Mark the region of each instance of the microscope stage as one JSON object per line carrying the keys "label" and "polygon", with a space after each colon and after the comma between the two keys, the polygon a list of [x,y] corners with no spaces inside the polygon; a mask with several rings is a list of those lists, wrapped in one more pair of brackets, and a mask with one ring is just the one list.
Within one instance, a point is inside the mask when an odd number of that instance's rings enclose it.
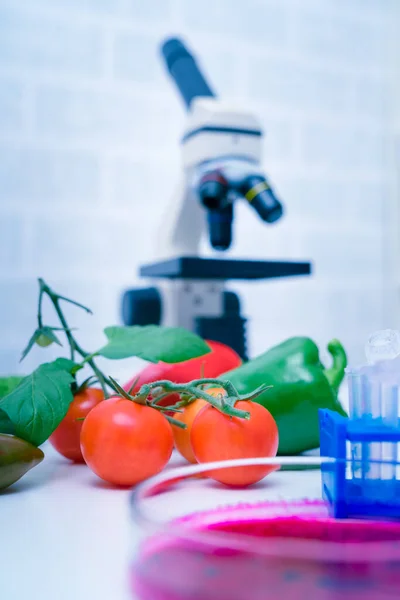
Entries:
{"label": "microscope stage", "polygon": [[281,261],[263,261],[228,259],[209,259],[194,257],[179,257],[159,262],[140,267],[140,275],[144,277],[161,278],[167,278],[215,280],[245,280],[279,278],[285,277],[311,275],[311,262]]}

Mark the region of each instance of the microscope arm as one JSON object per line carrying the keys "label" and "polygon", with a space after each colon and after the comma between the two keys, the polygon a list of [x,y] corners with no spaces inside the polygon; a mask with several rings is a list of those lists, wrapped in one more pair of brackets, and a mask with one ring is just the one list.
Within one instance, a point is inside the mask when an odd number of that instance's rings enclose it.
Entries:
{"label": "microscope arm", "polygon": [[204,210],[196,199],[192,188],[187,180],[183,177],[165,212],[156,236],[156,260],[162,260],[182,256],[198,256],[199,252],[200,241],[206,227]]}

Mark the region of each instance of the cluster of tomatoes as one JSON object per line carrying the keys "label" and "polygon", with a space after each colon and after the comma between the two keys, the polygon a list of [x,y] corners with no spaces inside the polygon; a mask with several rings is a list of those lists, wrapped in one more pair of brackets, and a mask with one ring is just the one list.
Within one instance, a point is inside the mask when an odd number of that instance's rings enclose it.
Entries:
{"label": "cluster of tomatoes", "polygon": [[[278,431],[274,419],[264,407],[251,401],[238,401],[235,406],[250,413],[249,420],[228,416],[201,399],[196,400],[174,415],[175,419],[185,424],[185,430],[170,424],[162,413],[149,406],[139,404],[121,397],[114,397],[104,400],[101,390],[94,388],[89,388],[76,395],[65,418],[50,438],[52,445],[65,457],[76,462],[85,462],[99,477],[115,485],[132,486],[159,472],[167,465],[174,448],[191,463],[203,463],[231,459],[275,456],[278,448]],[[260,480],[272,469],[267,465],[254,467],[227,469],[210,473],[211,477],[228,485],[248,485]],[[225,393],[221,388],[206,390],[211,395]]]}
{"label": "cluster of tomatoes", "polygon": [[[232,459],[276,456],[278,448],[278,428],[272,416],[264,407],[251,401],[237,401],[234,407],[249,412],[250,419],[229,416],[202,399],[195,400],[173,415],[174,419],[182,423],[186,428],[181,428],[170,423],[162,412],[148,405],[140,404],[122,397],[116,396],[105,400],[101,389],[88,387],[75,396],[66,416],[50,438],[53,447],[65,457],[75,462],[86,462],[90,469],[105,481],[118,486],[132,486],[160,472],[169,462],[174,448],[190,463],[204,463]],[[260,480],[272,470],[272,466],[256,466],[252,467],[215,470],[208,475],[226,485],[242,486],[251,484]],[[221,388],[206,389],[209,395],[218,396],[226,391]]]}

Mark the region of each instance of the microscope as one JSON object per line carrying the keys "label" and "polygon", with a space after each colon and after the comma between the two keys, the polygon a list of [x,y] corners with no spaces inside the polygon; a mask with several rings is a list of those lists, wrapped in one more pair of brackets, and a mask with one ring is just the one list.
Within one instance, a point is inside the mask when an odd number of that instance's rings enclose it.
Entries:
{"label": "microscope", "polygon": [[246,320],[241,314],[240,300],[237,294],[225,288],[230,280],[251,280],[310,275],[311,268],[310,262],[293,262],[205,258],[199,257],[199,247],[203,235],[207,232],[211,247],[222,253],[231,247],[235,204],[244,201],[263,222],[276,223],[283,216],[283,207],[261,169],[263,131],[259,122],[253,114],[238,110],[218,99],[203,76],[194,57],[181,40],[172,38],[162,44],[161,50],[166,66],[180,93],[188,111],[187,123],[181,142],[183,170],[180,182],[160,224],[160,229],[155,237],[156,261],[140,268],[140,275],[156,282],[150,287],[125,291],[122,301],[122,317],[125,325],[148,325],[153,324],[186,328],[206,339],[224,343],[236,350],[243,360],[247,360]]}

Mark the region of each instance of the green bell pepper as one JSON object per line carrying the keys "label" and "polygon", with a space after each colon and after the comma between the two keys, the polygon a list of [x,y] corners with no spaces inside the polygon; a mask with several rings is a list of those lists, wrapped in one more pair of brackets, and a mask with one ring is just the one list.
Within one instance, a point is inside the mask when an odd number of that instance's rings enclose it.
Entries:
{"label": "green bell pepper", "polygon": [[278,455],[293,455],[319,447],[319,429],[318,410],[323,407],[346,415],[337,397],[340,385],[344,377],[347,360],[345,351],[339,340],[332,340],[328,345],[328,349],[333,359],[333,366],[326,370],[320,360],[318,347],[311,339],[304,337],[293,337],[237,368],[221,376],[222,379],[231,381],[241,394],[246,394],[263,384],[274,386],[254,400],[268,409],[277,422],[279,433],[279,444]]}

